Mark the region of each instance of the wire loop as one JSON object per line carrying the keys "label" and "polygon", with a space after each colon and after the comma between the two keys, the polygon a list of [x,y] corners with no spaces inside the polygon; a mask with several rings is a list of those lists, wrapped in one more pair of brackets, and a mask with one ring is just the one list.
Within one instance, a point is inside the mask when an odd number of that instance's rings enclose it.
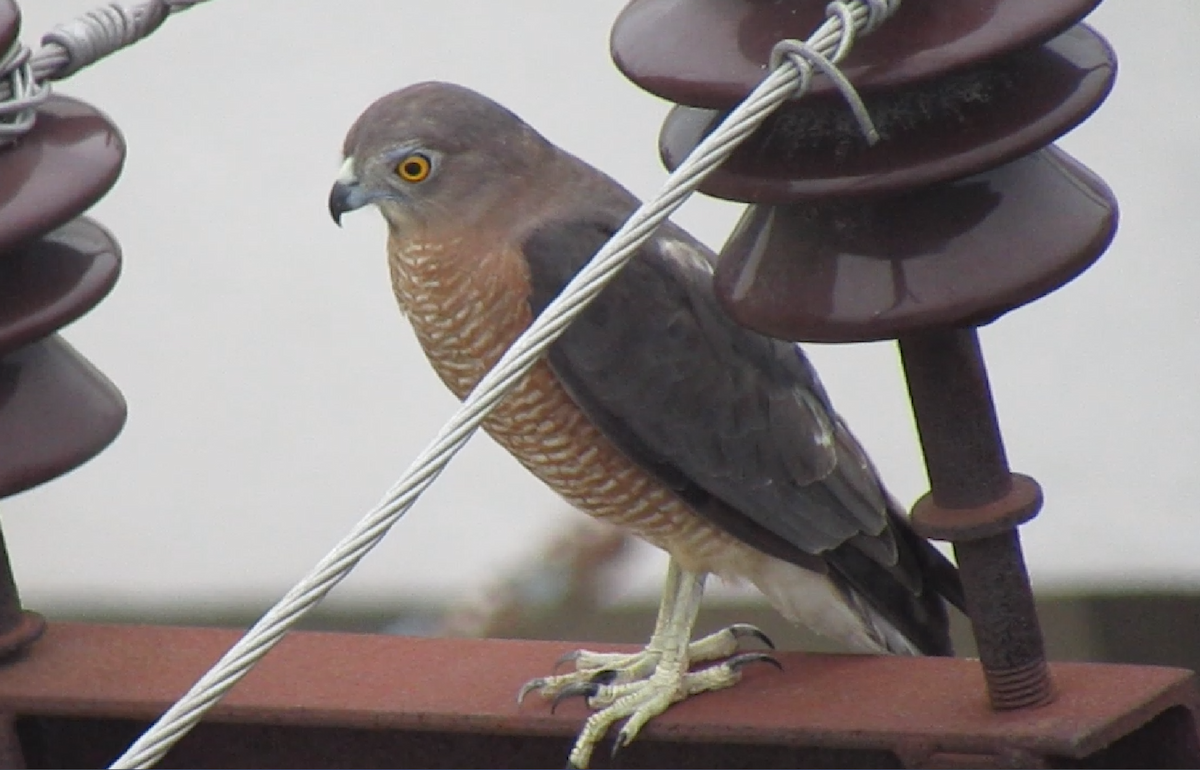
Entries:
{"label": "wire loop", "polygon": [[50,81],[63,79],[107,56],[148,36],[158,29],[170,14],[190,8],[208,0],[148,0],[132,8],[116,3],[90,10],[75,20],[57,25],[41,39],[41,47],[34,51],[16,40],[0,61],[0,144],[10,143],[32,129],[36,120],[36,110],[50,95]]}

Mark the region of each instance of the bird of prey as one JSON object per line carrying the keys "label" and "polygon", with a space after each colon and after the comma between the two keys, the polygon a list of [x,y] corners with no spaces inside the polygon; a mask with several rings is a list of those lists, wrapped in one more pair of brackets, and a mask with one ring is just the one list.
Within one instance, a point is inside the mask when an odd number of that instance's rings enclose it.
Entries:
{"label": "bird of prey", "polygon": [[[626,529],[670,554],[670,563],[656,626],[645,650],[628,656],[577,651],[574,672],[533,680],[522,690],[554,698],[582,694],[594,709],[569,755],[570,766],[585,767],[596,744],[613,724],[625,718],[614,749],[627,745],[647,721],[684,697],[737,682],[742,665],[768,656],[739,652],[739,641],[762,633],[741,624],[691,642],[706,575],[753,583],[785,617],[867,653],[950,655],[945,600],[962,607],[961,588],[955,567],[913,530],[831,402],[800,347],[738,327],[719,308],[712,285],[715,254],[677,226],[666,222],[482,424],[494,439],[567,501],[594,517]],[[508,347],[639,205],[637,199],[614,180],[547,141],[508,109],[464,87],[430,81],[379,98],[356,120],[345,141],[343,167],[328,200],[333,219],[372,203],[388,223],[388,260],[394,293],[438,376],[460,399],[466,396]],[[696,671],[694,663],[722,661]]]}

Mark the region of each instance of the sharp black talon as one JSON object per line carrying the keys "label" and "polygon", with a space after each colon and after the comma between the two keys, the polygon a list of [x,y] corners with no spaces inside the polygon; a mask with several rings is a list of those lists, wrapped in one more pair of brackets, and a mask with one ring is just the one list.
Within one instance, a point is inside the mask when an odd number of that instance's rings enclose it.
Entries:
{"label": "sharp black talon", "polygon": [[622,750],[624,748],[629,745],[629,741],[624,740],[624,735],[619,731],[614,740],[610,755],[610,760],[615,763],[619,754]]}
{"label": "sharp black talon", "polygon": [[753,637],[759,640],[770,649],[775,650],[776,646],[766,634],[758,628],[752,625],[739,623],[729,627],[729,630],[735,638]]}
{"label": "sharp black talon", "polygon": [[546,682],[545,678],[536,678],[525,683],[521,688],[517,696],[517,704],[520,705],[528,694],[533,691],[545,686]]}
{"label": "sharp black talon", "polygon": [[747,665],[760,662],[772,665],[783,672],[783,667],[781,663],[772,656],[765,653],[745,653],[729,658],[724,664],[732,670],[737,671]]}
{"label": "sharp black talon", "polygon": [[564,654],[556,660],[552,669],[552,673],[557,673],[560,668],[566,663],[578,660],[583,651],[577,649]]}
{"label": "sharp black talon", "polygon": [[574,697],[579,697],[590,698],[596,695],[602,685],[592,682],[582,682],[569,685],[565,687],[554,696],[551,702],[551,713],[553,714],[558,706],[563,700]]}

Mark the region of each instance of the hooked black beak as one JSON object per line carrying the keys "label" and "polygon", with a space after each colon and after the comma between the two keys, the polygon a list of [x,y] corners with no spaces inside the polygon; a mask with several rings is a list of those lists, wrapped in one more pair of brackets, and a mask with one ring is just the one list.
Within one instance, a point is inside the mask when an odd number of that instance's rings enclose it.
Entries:
{"label": "hooked black beak", "polygon": [[334,184],[329,197],[329,209],[331,216],[336,224],[341,227],[341,218],[343,214],[357,207],[351,205],[351,200],[353,196],[354,188],[342,182],[338,182]]}
{"label": "hooked black beak", "polygon": [[353,170],[353,158],[347,158],[337,180],[331,190],[328,203],[331,216],[337,225],[341,227],[341,218],[343,214],[360,208],[368,202],[367,198]]}

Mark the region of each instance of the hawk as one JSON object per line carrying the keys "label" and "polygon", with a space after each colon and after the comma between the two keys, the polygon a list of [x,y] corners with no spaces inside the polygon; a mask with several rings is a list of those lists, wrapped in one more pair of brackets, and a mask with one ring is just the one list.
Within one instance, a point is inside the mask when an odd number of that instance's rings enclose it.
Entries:
{"label": "hawk", "polygon": [[[625,718],[615,748],[627,745],[647,721],[689,695],[734,684],[746,662],[770,660],[764,653],[738,653],[740,640],[762,633],[740,624],[695,641],[691,637],[707,575],[752,583],[782,615],[864,653],[950,655],[946,601],[962,608],[962,589],[955,567],[914,531],[829,398],[800,346],[759,335],[732,322],[720,309],[712,285],[715,254],[679,227],[666,222],[483,422],[488,434],[574,507],[634,534],[669,553],[670,561],[656,627],[645,650],[631,655],[574,652],[575,672],[536,679],[521,690],[555,698],[583,694],[597,711],[588,719],[570,755],[570,766],[585,767],[596,744],[613,724]],[[456,85],[430,81],[379,98],[357,119],[344,142],[344,165],[328,199],[333,219],[371,203],[388,225],[388,262],[394,292],[436,374],[463,399],[521,333],[636,209],[640,202],[612,178],[553,145],[509,110],[482,95]]]}

